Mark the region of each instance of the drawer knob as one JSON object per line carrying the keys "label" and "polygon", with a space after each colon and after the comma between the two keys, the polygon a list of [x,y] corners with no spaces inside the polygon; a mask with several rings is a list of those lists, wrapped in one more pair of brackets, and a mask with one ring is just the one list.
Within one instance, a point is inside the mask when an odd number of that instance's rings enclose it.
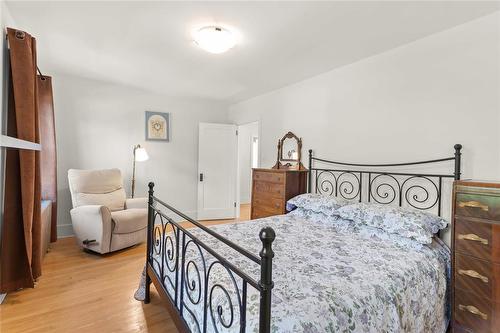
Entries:
{"label": "drawer knob", "polygon": [[459,202],[458,204],[460,208],[470,207],[471,208],[479,208],[484,211],[487,212],[489,211],[489,207],[488,206],[477,201],[467,201],[465,202]]}
{"label": "drawer knob", "polygon": [[488,245],[488,240],[480,237],[478,235],[474,234],[459,234],[458,237],[459,240],[466,240],[479,242],[485,245]]}
{"label": "drawer knob", "polygon": [[480,317],[484,320],[487,320],[488,318],[487,314],[486,314],[482,312],[474,306],[470,305],[465,306],[465,305],[460,304],[459,307],[460,310],[469,312]]}
{"label": "drawer knob", "polygon": [[459,269],[458,271],[459,275],[465,275],[474,278],[482,280],[484,283],[488,283],[489,280],[488,277],[484,276],[473,270],[467,270]]}

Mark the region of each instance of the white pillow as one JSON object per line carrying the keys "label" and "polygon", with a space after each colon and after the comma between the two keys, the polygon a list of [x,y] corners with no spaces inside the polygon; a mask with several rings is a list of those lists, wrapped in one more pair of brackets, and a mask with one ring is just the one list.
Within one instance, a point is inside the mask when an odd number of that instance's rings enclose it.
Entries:
{"label": "white pillow", "polygon": [[298,207],[304,209],[313,211],[318,213],[322,213],[328,216],[338,215],[338,209],[343,206],[350,204],[350,202],[346,200],[337,198],[337,197],[318,194],[306,193],[297,196],[287,201],[287,210],[290,211]]}
{"label": "white pillow", "polygon": [[344,206],[338,209],[338,213],[342,218],[351,220],[358,224],[365,225],[381,229],[388,233],[394,234],[413,239],[423,244],[430,244],[434,235],[440,230],[446,228],[448,222],[442,218],[427,212],[401,207],[371,203],[357,203]]}
{"label": "white pillow", "polygon": [[316,223],[320,223],[331,226],[338,232],[351,232],[351,233],[355,231],[355,223],[352,221],[344,219],[337,215],[327,215],[323,213],[305,209],[303,208],[298,208],[287,214],[289,215],[299,217],[310,221]]}

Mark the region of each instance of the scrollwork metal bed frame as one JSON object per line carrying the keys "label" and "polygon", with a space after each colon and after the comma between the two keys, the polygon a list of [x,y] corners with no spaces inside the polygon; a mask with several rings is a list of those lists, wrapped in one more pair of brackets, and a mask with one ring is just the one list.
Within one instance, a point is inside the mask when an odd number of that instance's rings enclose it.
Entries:
{"label": "scrollwork metal bed frame", "polygon": [[[239,332],[245,332],[246,322],[247,291],[249,286],[255,288],[260,294],[259,332],[270,332],[271,326],[271,291],[273,287],[272,274],[272,259],[274,255],[272,248],[272,244],[275,238],[275,231],[269,227],[263,228],[259,234],[262,245],[259,257],[243,248],[172,207],[154,196],[154,183],[149,183],[147,247],[145,304],[150,303],[150,284],[153,283],[159,294],[166,302],[167,307],[178,329],[182,332],[189,332],[189,327],[184,317],[185,312],[188,312],[199,332],[207,332],[207,322],[210,316],[215,332],[220,332],[217,328],[215,315],[223,328],[230,328],[235,323],[231,297],[225,286],[218,283],[209,284],[211,271],[215,265],[220,265],[224,268],[233,284],[239,310]],[[212,249],[208,244],[180,224],[165,214],[164,210],[170,211],[208,234],[250,260],[255,264],[260,265],[260,281],[256,280],[234,265],[221,254]],[[215,290],[221,290],[229,304],[229,321],[225,320],[223,314],[223,308],[219,305],[215,314],[212,302],[212,297]],[[198,319],[190,306],[199,306],[203,301],[203,318]],[[186,258],[186,254],[190,246],[194,247],[199,254],[200,258]],[[206,260],[208,253],[215,259],[209,264]],[[203,267],[201,273],[197,263],[200,259]],[[195,272],[196,276],[190,276],[190,269]],[[158,218],[160,223],[155,227],[155,222]],[[241,282],[241,290],[237,281]]]}
{"label": "scrollwork metal bed frame", "polygon": [[[407,205],[420,210],[431,210],[436,207],[437,215],[441,217],[442,207],[442,196],[443,180],[448,178],[459,180],[461,175],[461,153],[462,145],[456,143],[454,156],[438,159],[404,163],[382,164],[360,164],[340,162],[313,157],[313,151],[309,150],[308,192],[312,194],[314,186],[314,193],[324,194],[362,202],[365,197],[368,202],[373,201],[380,204],[393,204],[397,199],[398,206]],[[440,163],[454,160],[454,174],[424,173],[393,172],[383,171],[388,167],[402,167]],[[371,168],[370,170],[360,169],[346,169],[345,166],[359,168]],[[322,167],[315,167],[316,161],[328,166]],[[364,182],[367,182],[367,188],[363,187]]]}
{"label": "scrollwork metal bed frame", "polygon": [[[272,271],[272,262],[274,255],[272,244],[275,238],[275,231],[269,227],[263,228],[259,235],[262,245],[259,257],[243,248],[172,207],[154,196],[154,183],[149,183],[145,303],[150,303],[150,284],[153,283],[160,296],[164,300],[177,328],[182,332],[191,331],[184,315],[190,317],[199,332],[207,332],[208,320],[211,320],[215,332],[219,332],[217,324],[227,329],[236,324],[231,295],[222,283],[210,283],[210,276],[214,266],[219,265],[224,268],[234,289],[233,293],[236,297],[236,306],[239,311],[239,332],[245,332],[248,288],[255,288],[260,295],[259,314],[259,333],[267,333],[271,332],[271,293],[273,288]],[[460,179],[461,171],[461,145],[456,144],[454,157],[407,163],[381,164],[360,164],[340,162],[314,157],[311,149],[309,152],[308,193],[312,192],[338,196],[346,199],[363,201],[364,200],[385,204],[397,202],[399,206],[407,205],[420,210],[436,209],[439,216],[442,211],[442,192],[444,179]],[[228,246],[260,267],[260,280],[256,280],[237,267],[187,228],[166,214],[167,211],[190,223],[208,235]],[[388,167],[401,167],[454,161],[454,174],[393,172],[383,171]],[[224,309],[220,304],[214,309],[213,302],[213,293],[217,290],[223,294],[229,306],[229,314],[224,315]],[[190,306],[202,306],[202,318],[198,318]],[[199,254],[198,258],[186,257],[190,246]],[[416,180],[425,182],[427,186],[420,184],[412,184]],[[206,260],[209,255],[213,258],[211,263]]]}

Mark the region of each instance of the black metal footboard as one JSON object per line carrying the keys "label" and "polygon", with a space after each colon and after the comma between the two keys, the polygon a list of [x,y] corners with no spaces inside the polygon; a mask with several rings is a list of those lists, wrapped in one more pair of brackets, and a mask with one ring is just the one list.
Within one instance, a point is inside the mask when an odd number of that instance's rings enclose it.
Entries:
{"label": "black metal footboard", "polygon": [[[247,327],[247,309],[249,288],[255,288],[260,295],[259,314],[259,333],[270,332],[271,318],[271,292],[273,287],[272,274],[272,259],[274,255],[272,245],[275,238],[274,230],[269,227],[261,229],[259,236],[263,245],[258,257],[198,222],[192,219],[154,196],[154,184],[149,182],[148,221],[146,269],[146,291],[145,304],[150,302],[150,284],[153,283],[161,297],[166,300],[169,311],[179,331],[217,332],[229,329],[235,332],[245,332]],[[203,231],[203,235],[221,242],[260,267],[260,281],[255,280],[208,244],[205,237],[200,237],[198,230]],[[213,273],[217,268],[227,274],[225,284],[219,281],[213,281]],[[196,226],[190,230],[166,214],[174,214]],[[225,302],[225,307],[220,304],[221,299]],[[232,288],[228,291],[227,280]]]}

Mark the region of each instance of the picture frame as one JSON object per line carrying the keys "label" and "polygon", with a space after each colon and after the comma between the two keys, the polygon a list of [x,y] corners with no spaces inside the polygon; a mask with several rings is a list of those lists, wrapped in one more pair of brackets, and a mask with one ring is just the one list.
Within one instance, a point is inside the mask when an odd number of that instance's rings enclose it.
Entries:
{"label": "picture frame", "polygon": [[171,123],[170,113],[150,111],[145,111],[145,136],[146,141],[157,141],[170,142]]}

